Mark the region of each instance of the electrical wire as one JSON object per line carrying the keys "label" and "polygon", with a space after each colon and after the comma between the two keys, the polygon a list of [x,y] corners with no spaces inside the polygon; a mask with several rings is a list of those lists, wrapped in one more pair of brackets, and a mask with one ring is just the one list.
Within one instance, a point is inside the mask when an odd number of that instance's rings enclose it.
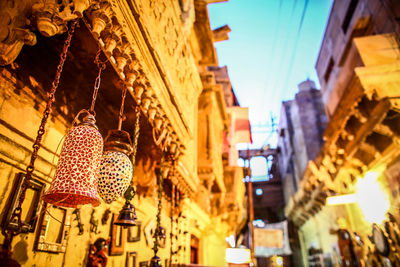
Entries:
{"label": "electrical wire", "polygon": [[285,82],[282,91],[286,89],[291,76],[292,71],[295,57],[296,57],[298,44],[299,43],[300,35],[304,21],[305,15],[308,8],[309,0],[305,0],[305,1],[300,22],[299,27],[297,32],[296,37],[294,48],[290,60],[289,68],[285,80],[284,78]]}
{"label": "electrical wire", "polygon": [[[291,9],[290,19],[288,25],[288,29],[286,30],[289,30],[291,26],[293,21],[294,13],[297,4],[297,0],[296,0],[293,2],[292,11]],[[277,73],[281,73],[282,68],[286,62],[286,56],[289,54],[285,53],[283,56],[283,58],[281,61],[281,63],[277,69]],[[282,51],[286,51],[289,43],[289,38],[290,34],[288,34],[286,40],[285,38],[282,50]],[[279,75],[275,75],[275,77],[272,89],[273,88],[277,88],[279,80],[280,81],[282,80],[280,79],[279,79]],[[272,99],[275,99],[277,91],[278,90],[274,90],[274,95]]]}
{"label": "electrical wire", "polygon": [[[273,57],[275,55],[275,51],[278,38],[277,38],[279,26],[280,26],[280,22],[282,7],[283,2],[284,1],[280,0],[279,5],[278,12],[277,23],[272,36],[273,36],[273,42],[268,58],[267,56],[268,59]],[[267,84],[269,79],[270,79],[271,73],[270,69],[273,64],[274,60],[271,60],[270,63],[272,62],[272,64],[268,64],[267,73],[266,84],[264,87],[264,89],[266,89]],[[268,90],[264,90],[264,93],[262,98],[260,99],[266,99],[266,95],[267,91]]]}

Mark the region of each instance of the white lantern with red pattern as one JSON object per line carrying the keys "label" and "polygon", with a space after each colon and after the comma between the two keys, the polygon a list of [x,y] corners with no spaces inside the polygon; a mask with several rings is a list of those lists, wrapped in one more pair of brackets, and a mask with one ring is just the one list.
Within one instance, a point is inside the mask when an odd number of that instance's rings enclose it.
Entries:
{"label": "white lantern with red pattern", "polygon": [[97,207],[100,203],[97,191],[97,176],[103,150],[103,139],[95,124],[95,117],[89,113],[82,121],[83,122],[69,130],[67,134],[64,142],[54,178],[49,189],[41,198],[46,202],[57,206],[70,207],[76,207],[80,205],[89,204]]}

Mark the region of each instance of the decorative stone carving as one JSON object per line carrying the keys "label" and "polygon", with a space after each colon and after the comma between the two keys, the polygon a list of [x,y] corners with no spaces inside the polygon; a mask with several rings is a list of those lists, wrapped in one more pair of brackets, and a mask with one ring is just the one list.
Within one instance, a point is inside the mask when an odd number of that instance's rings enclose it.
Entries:
{"label": "decorative stone carving", "polygon": [[179,1],[181,12],[181,18],[183,25],[183,26],[185,33],[185,37],[189,32],[190,34],[190,29],[191,29],[195,20],[195,13],[194,4],[194,0],[181,0]]}
{"label": "decorative stone carving", "polygon": [[228,25],[225,25],[223,26],[213,30],[213,41],[216,42],[224,41],[229,39],[229,37],[228,33],[232,31],[231,30]]}
{"label": "decorative stone carving", "polygon": [[7,65],[13,62],[19,54],[24,44],[31,45],[36,45],[36,36],[27,28],[32,26],[31,20],[35,22],[36,26],[40,33],[47,37],[62,33],[66,31],[68,22],[82,16],[84,12],[95,0],[37,0],[25,1],[8,0],[0,2],[0,65]]}
{"label": "decorative stone carving", "polygon": [[10,0],[0,1],[0,65],[7,65],[11,63],[16,59],[20,52],[24,44],[31,45],[36,45],[36,36],[29,30],[25,28],[27,23],[27,19],[25,15],[29,12],[29,6],[21,1]]}
{"label": "decorative stone carving", "polygon": [[[161,146],[167,146],[169,152],[172,141],[176,141],[175,158],[181,155],[186,148],[181,144],[182,140],[193,134],[194,128],[194,122],[190,116],[186,115],[192,112],[199,92],[202,87],[194,59],[181,28],[181,22],[179,16],[179,2],[170,2],[166,0],[158,1],[153,0],[149,1],[138,1],[130,8],[136,20],[126,20],[120,15],[126,13],[127,4],[119,1],[103,1],[90,7],[87,13],[93,36],[98,39],[100,45],[121,78],[125,83],[129,91],[140,105],[143,113],[148,119],[151,126],[155,128],[156,141]],[[185,163],[180,162],[180,180],[185,191],[194,189],[192,182],[190,188],[184,180],[188,174],[188,164],[186,159]],[[155,60],[155,67],[160,68],[161,80],[153,79],[152,71],[138,62],[147,62]],[[175,129],[177,123],[187,130],[173,136],[171,134]],[[164,96],[168,93],[173,106],[166,105],[160,95]],[[146,49],[150,49],[153,59],[147,58]],[[138,26],[142,36],[133,30]],[[168,92],[159,83],[162,79]],[[171,109],[177,110],[171,117]],[[139,18],[134,14],[140,14]],[[174,8],[169,8],[171,4]]]}
{"label": "decorative stone carving", "polygon": [[32,14],[36,19],[36,24],[38,29],[43,35],[48,37],[65,32],[68,28],[67,25],[68,21],[73,20],[83,15],[83,11],[89,7],[91,0],[76,0],[68,1],[64,0],[60,1],[52,0],[40,0],[35,3],[32,7]]}
{"label": "decorative stone carving", "polygon": [[[160,63],[166,67],[165,72],[171,72],[171,74],[166,76],[167,81],[175,86],[173,90],[169,89],[171,94],[176,102],[176,107],[184,119],[184,122],[190,126],[190,130],[194,130],[191,119],[185,114],[189,114],[192,107],[191,103],[195,103],[195,99],[201,89],[201,83],[195,65],[194,58],[191,57],[190,48],[185,39],[185,34],[181,29],[182,22],[179,14],[184,10],[190,13],[194,12],[193,0],[183,1],[180,7],[178,1],[175,2],[167,0],[159,0],[143,1],[138,1],[143,10],[143,21],[148,21],[148,25],[154,25],[154,27],[148,27],[147,31],[153,46],[160,59]],[[166,8],[172,5],[174,5],[174,8]],[[190,25],[192,21],[187,24]]]}
{"label": "decorative stone carving", "polygon": [[[123,72],[125,67],[128,63],[130,60],[130,56],[129,56],[132,52],[132,50],[126,36],[123,35],[121,39],[121,45],[118,46],[114,51],[114,56],[116,60],[117,67],[120,72]],[[133,80],[136,78],[136,73],[132,72],[133,76],[134,74],[135,76]],[[129,80],[130,84],[134,82]],[[132,79],[132,75],[130,78]]]}
{"label": "decorative stone carving", "polygon": [[111,5],[110,3],[106,1],[102,1],[101,3],[90,10],[89,14],[90,20],[91,18],[92,30],[92,34],[93,34],[95,38],[100,38],[99,37],[101,33],[111,21],[112,13]]}

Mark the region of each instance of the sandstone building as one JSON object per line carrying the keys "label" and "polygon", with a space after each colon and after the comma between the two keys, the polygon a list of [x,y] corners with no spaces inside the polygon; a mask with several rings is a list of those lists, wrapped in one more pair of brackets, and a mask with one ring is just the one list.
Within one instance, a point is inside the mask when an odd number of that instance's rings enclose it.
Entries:
{"label": "sandstone building", "polygon": [[[243,172],[230,157],[237,155],[234,143],[223,153],[224,135],[230,142],[235,133],[230,109],[241,109],[233,103],[234,95],[227,75],[221,82],[211,68],[217,68],[218,62],[214,42],[226,40],[230,30],[227,26],[213,31],[210,27],[207,4],[220,1],[197,0],[121,1],[74,0],[68,1],[22,1],[8,0],[0,2],[0,90],[2,96],[0,110],[0,206],[3,231],[16,221],[10,220],[19,179],[30,161],[33,143],[38,131],[67,33],[74,21],[78,20],[63,69],[53,108],[48,121],[35,164],[32,183],[22,207],[22,219],[27,228],[14,238],[12,243],[13,257],[23,266],[86,266],[90,247],[98,238],[111,239],[107,266],[146,266],[153,255],[153,236],[156,225],[158,186],[156,176],[163,150],[174,158],[173,166],[168,165],[172,172],[164,177],[161,212],[161,224],[166,230],[165,240],[158,253],[163,265],[189,263],[219,266],[225,265],[226,237],[237,232],[239,227],[245,223]],[[88,109],[92,101],[93,87],[100,84],[95,106],[96,123],[102,136],[106,136],[108,130],[117,129],[122,91],[127,88],[127,92],[122,129],[134,136],[136,118],[135,107],[140,107],[140,132],[133,180],[137,193],[133,200],[140,225],[131,229],[118,228],[112,224],[124,203],[123,197],[110,204],[103,203],[97,207],[85,205],[76,210],[47,206],[47,212],[35,192],[47,189],[54,176],[63,138],[72,125],[74,118],[81,109]],[[94,84],[99,71],[94,61],[100,47],[100,59],[106,65],[101,75],[101,83]]]}
{"label": "sandstone building", "polygon": [[398,207],[399,156],[398,131],[398,104],[400,83],[399,66],[399,28],[400,6],[398,1],[353,0],[349,1],[335,0],[333,5],[316,65],[321,87],[322,98],[329,120],[323,135],[324,143],[314,159],[309,160],[301,177],[296,193],[290,198],[286,208],[287,217],[299,228],[298,233],[303,256],[302,265],[309,266],[322,263],[334,266],[384,266],[391,263],[393,267],[399,264],[399,248],[396,239],[400,217]]}

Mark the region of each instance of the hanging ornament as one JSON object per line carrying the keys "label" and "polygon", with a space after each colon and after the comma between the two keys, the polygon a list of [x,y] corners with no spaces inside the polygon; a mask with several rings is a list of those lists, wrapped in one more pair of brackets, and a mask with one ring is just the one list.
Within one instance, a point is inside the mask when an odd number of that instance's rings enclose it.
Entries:
{"label": "hanging ornament", "polygon": [[164,161],[164,150],[162,150],[159,172],[157,176],[158,192],[158,205],[157,209],[156,222],[157,222],[155,231],[153,235],[154,241],[153,252],[154,250],[154,255],[150,262],[150,267],[161,267],[161,261],[159,257],[157,255],[161,242],[165,241],[166,235],[165,227],[164,229],[161,225],[161,215],[162,205],[163,189]]}
{"label": "hanging ornament", "polygon": [[118,130],[110,130],[105,140],[105,145],[99,172],[98,185],[98,193],[107,204],[109,204],[116,200],[121,196],[122,196],[127,189],[132,179],[132,174],[133,166],[129,156],[132,152],[133,148],[129,133],[121,130],[124,117],[123,112],[127,89],[124,85],[122,92],[122,98],[119,116]]}
{"label": "hanging ornament", "polygon": [[[134,205],[130,203],[136,194],[135,189],[131,180],[131,183],[127,189],[124,194],[126,201],[119,214],[118,218],[114,224],[119,225],[125,227],[135,226],[137,218]],[[131,157],[132,167],[132,177],[135,169],[135,163],[137,148],[138,140],[140,132],[140,111],[139,106],[136,106],[135,111],[136,117],[135,124],[135,128],[133,144]],[[140,104],[140,101],[137,103]]]}
{"label": "hanging ornament", "polygon": [[171,200],[170,219],[171,230],[170,237],[170,259],[169,261],[171,265],[173,262],[175,252],[174,249],[174,236],[175,228],[174,230],[175,225],[174,224],[175,206],[175,191],[176,186],[172,183],[171,194]]}
{"label": "hanging ornament", "polygon": [[103,149],[103,139],[95,123],[95,114],[94,107],[101,79],[101,73],[106,67],[105,63],[99,60],[101,49],[99,49],[96,56],[95,62],[99,69],[98,75],[95,82],[92,103],[89,111],[83,110],[77,114],[77,118],[81,113],[86,113],[86,115],[81,123],[72,127],[67,134],[64,142],[54,178],[48,191],[43,195],[42,199],[48,203],[59,206],[76,208],[78,205],[91,204],[97,207],[100,203],[97,191],[97,176]]}
{"label": "hanging ornament", "polygon": [[162,267],[161,262],[160,256],[159,258],[157,255],[154,255],[150,261],[150,267]]}
{"label": "hanging ornament", "polygon": [[137,217],[134,205],[132,204],[128,201],[126,201],[126,202],[119,214],[118,218],[117,219],[114,223],[115,224],[123,227],[126,228],[128,227],[137,225],[136,221]]}
{"label": "hanging ornament", "polygon": [[102,157],[99,171],[98,184],[98,192],[102,199],[108,204],[109,204],[118,199],[126,190],[131,182],[133,169],[131,161],[128,156],[131,152],[132,148],[128,132],[117,130],[110,130],[105,140],[105,151]]}
{"label": "hanging ornament", "polygon": [[97,207],[100,203],[97,193],[97,173],[100,163],[103,146],[103,139],[96,126],[94,116],[88,113],[81,123],[74,127],[67,133],[61,152],[60,158],[57,167],[55,176],[48,191],[44,194],[42,198],[45,202],[59,206],[76,208],[78,205],[89,204]]}
{"label": "hanging ornament", "polygon": [[67,37],[64,43],[63,50],[61,54],[54,81],[53,81],[49,96],[40,126],[33,147],[30,162],[26,170],[26,175],[24,179],[19,197],[17,206],[13,211],[12,215],[9,221],[14,221],[16,218],[17,224],[17,229],[10,229],[6,224],[2,229],[2,233],[4,237],[3,243],[0,249],[0,266],[13,266],[17,267],[21,266],[16,260],[12,259],[12,255],[11,246],[13,237],[21,233],[22,227],[22,207],[34,168],[34,166],[40,147],[42,138],[45,133],[45,126],[51,111],[52,106],[55,100],[55,94],[58,87],[61,75],[74,30],[79,20],[74,20],[70,28],[69,28]]}

